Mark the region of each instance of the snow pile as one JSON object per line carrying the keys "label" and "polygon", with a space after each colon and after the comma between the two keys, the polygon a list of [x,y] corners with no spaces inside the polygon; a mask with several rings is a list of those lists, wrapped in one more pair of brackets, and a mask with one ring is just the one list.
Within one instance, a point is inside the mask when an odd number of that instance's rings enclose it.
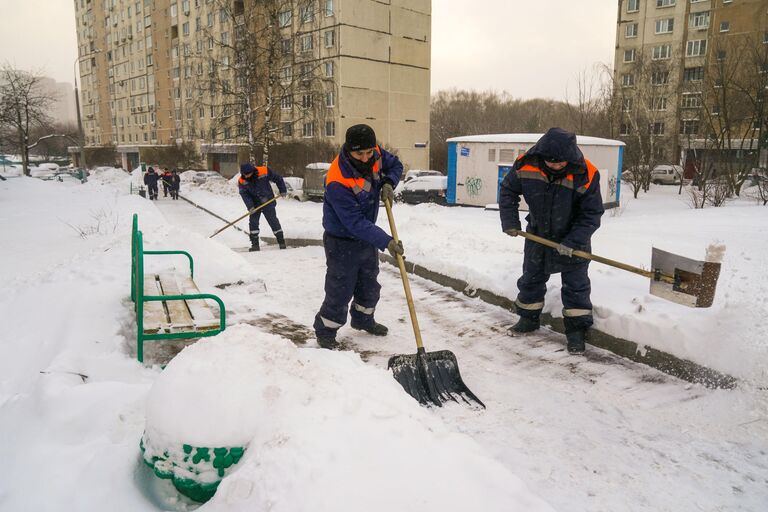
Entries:
{"label": "snow pile", "polygon": [[88,179],[92,180],[104,185],[110,184],[119,186],[126,185],[131,181],[132,175],[122,169],[111,167],[98,167],[92,171]]}
{"label": "snow pile", "polygon": [[209,505],[212,510],[333,511],[342,510],[390,511],[394,510],[487,511],[528,511],[551,510],[548,505],[528,492],[520,480],[482,450],[470,437],[450,431],[441,421],[408,396],[387,372],[365,365],[356,354],[299,349],[288,341],[241,324],[216,337],[197,342],[174,358],[155,382],[147,402],[146,438],[152,440],[146,451],[160,452],[181,442],[194,446],[246,446],[245,456],[233,473],[225,478]]}
{"label": "snow pile", "polygon": [[217,195],[226,196],[238,196],[239,198],[237,180],[240,175],[236,175],[233,179],[228,180],[222,179],[209,179],[199,185],[199,189],[210,192]]}

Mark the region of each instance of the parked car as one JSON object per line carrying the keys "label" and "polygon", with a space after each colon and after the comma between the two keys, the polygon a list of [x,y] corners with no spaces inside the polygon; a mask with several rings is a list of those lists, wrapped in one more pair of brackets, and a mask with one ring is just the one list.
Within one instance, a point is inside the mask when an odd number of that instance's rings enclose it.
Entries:
{"label": "parked car", "polygon": [[304,201],[303,182],[304,182],[303,178],[295,177],[285,177],[284,180],[286,184],[287,190],[287,197],[300,201]]}
{"label": "parked car", "polygon": [[399,193],[398,198],[402,201],[409,204],[415,204],[429,202],[435,203],[443,205],[446,204],[447,176],[435,176],[429,175],[420,177],[414,178],[405,183]]}
{"label": "parked car", "polygon": [[407,171],[403,180],[406,183],[415,178],[425,176],[442,176],[443,174],[438,171],[432,170],[410,170]]}
{"label": "parked car", "polygon": [[217,172],[213,171],[197,171],[194,175],[192,181],[197,184],[202,184],[210,180],[225,180],[221,174]]}
{"label": "parked car", "polygon": [[319,162],[317,163],[311,163],[306,166],[304,173],[303,196],[306,199],[316,201],[322,200],[325,189],[325,178],[329,169],[332,164]]}
{"label": "parked car", "polygon": [[658,185],[675,185],[680,184],[682,177],[683,170],[682,166],[676,165],[656,165],[651,172],[651,182]]}

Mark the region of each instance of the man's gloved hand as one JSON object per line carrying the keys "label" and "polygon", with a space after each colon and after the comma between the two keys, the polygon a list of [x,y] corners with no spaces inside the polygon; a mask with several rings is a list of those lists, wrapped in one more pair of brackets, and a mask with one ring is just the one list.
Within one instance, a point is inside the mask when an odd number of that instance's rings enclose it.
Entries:
{"label": "man's gloved hand", "polygon": [[384,184],[381,190],[381,200],[385,202],[385,204],[388,200],[391,205],[394,201],[394,191],[392,185],[389,183],[384,183]]}
{"label": "man's gloved hand", "polygon": [[559,244],[557,248],[557,252],[561,255],[563,256],[572,257],[574,249],[562,244]]}
{"label": "man's gloved hand", "polygon": [[285,192],[283,192],[279,194],[280,196],[280,198],[285,198],[287,197],[287,193]]}
{"label": "man's gloved hand", "polygon": [[398,253],[401,257],[404,253],[404,249],[403,245],[401,241],[396,242],[393,238],[387,245],[387,249],[390,254],[395,259]]}
{"label": "man's gloved hand", "polygon": [[512,228],[505,230],[504,233],[512,237],[515,237],[519,235],[519,230],[517,229]]}

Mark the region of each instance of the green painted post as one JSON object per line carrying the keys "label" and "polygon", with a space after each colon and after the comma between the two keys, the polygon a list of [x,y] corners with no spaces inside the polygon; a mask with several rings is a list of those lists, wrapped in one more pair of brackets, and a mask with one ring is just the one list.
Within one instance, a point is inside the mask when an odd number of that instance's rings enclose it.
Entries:
{"label": "green painted post", "polygon": [[137,283],[136,287],[137,321],[137,357],[139,361],[143,363],[143,343],[144,339],[143,326],[143,305],[144,301],[143,286],[143,276],[144,272],[143,265],[143,235],[139,230],[137,233]]}

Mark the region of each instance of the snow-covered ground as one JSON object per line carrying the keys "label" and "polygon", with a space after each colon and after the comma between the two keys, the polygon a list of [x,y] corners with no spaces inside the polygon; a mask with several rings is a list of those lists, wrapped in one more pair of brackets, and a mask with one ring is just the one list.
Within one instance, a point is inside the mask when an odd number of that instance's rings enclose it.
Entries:
{"label": "snow-covered ground", "polygon": [[[711,390],[686,383],[594,348],[582,359],[565,354],[561,336],[548,330],[512,340],[504,332],[514,319],[509,313],[417,278],[412,282],[427,350],[450,349],[457,355],[464,381],[489,406],[484,412],[453,405],[438,409],[423,409],[398,387],[385,368],[389,354],[415,352],[398,275],[392,267],[382,266],[383,295],[376,318],[391,327],[390,337],[378,339],[343,328],[340,337],[362,354],[318,350],[309,327],[323,296],[324,256],[319,247],[243,253],[230,250],[247,244],[244,234],[231,230],[207,239],[222,223],[183,201],[148,201],[128,194],[128,177],[120,171],[101,171],[83,186],[21,178],[0,182],[0,310],[4,328],[0,337],[0,510],[182,510],[191,506],[140,464],[138,442],[146,428],[165,429],[196,442],[227,442],[221,436],[246,437],[248,453],[203,510],[486,510],[637,511],[762,510],[768,501],[768,401],[764,390],[765,344],[766,243],[759,230],[768,211],[743,202],[718,210],[693,211],[664,188],[605,217],[594,251],[639,265],[647,264],[651,245],[697,258],[715,238],[728,246],[714,308],[692,311],[649,296],[643,279],[592,266],[599,327],[634,340],[650,337],[649,344],[749,379],[735,390]],[[229,330],[183,351],[165,370],[135,362],[135,327],[129,295],[130,215],[138,212],[148,249],[186,249],[194,255],[199,289],[220,295],[227,306]],[[409,259],[501,293],[512,295],[521,260],[520,241],[500,235],[495,211],[397,205],[396,214]],[[288,237],[320,237],[320,204],[282,202],[278,211]],[[181,193],[230,219],[243,213],[239,198],[185,184]],[[249,408],[229,432],[222,432],[217,407],[230,403]],[[162,401],[190,379],[198,376],[194,396],[178,392],[179,402]],[[549,307],[558,310],[556,293],[550,292]]]}

